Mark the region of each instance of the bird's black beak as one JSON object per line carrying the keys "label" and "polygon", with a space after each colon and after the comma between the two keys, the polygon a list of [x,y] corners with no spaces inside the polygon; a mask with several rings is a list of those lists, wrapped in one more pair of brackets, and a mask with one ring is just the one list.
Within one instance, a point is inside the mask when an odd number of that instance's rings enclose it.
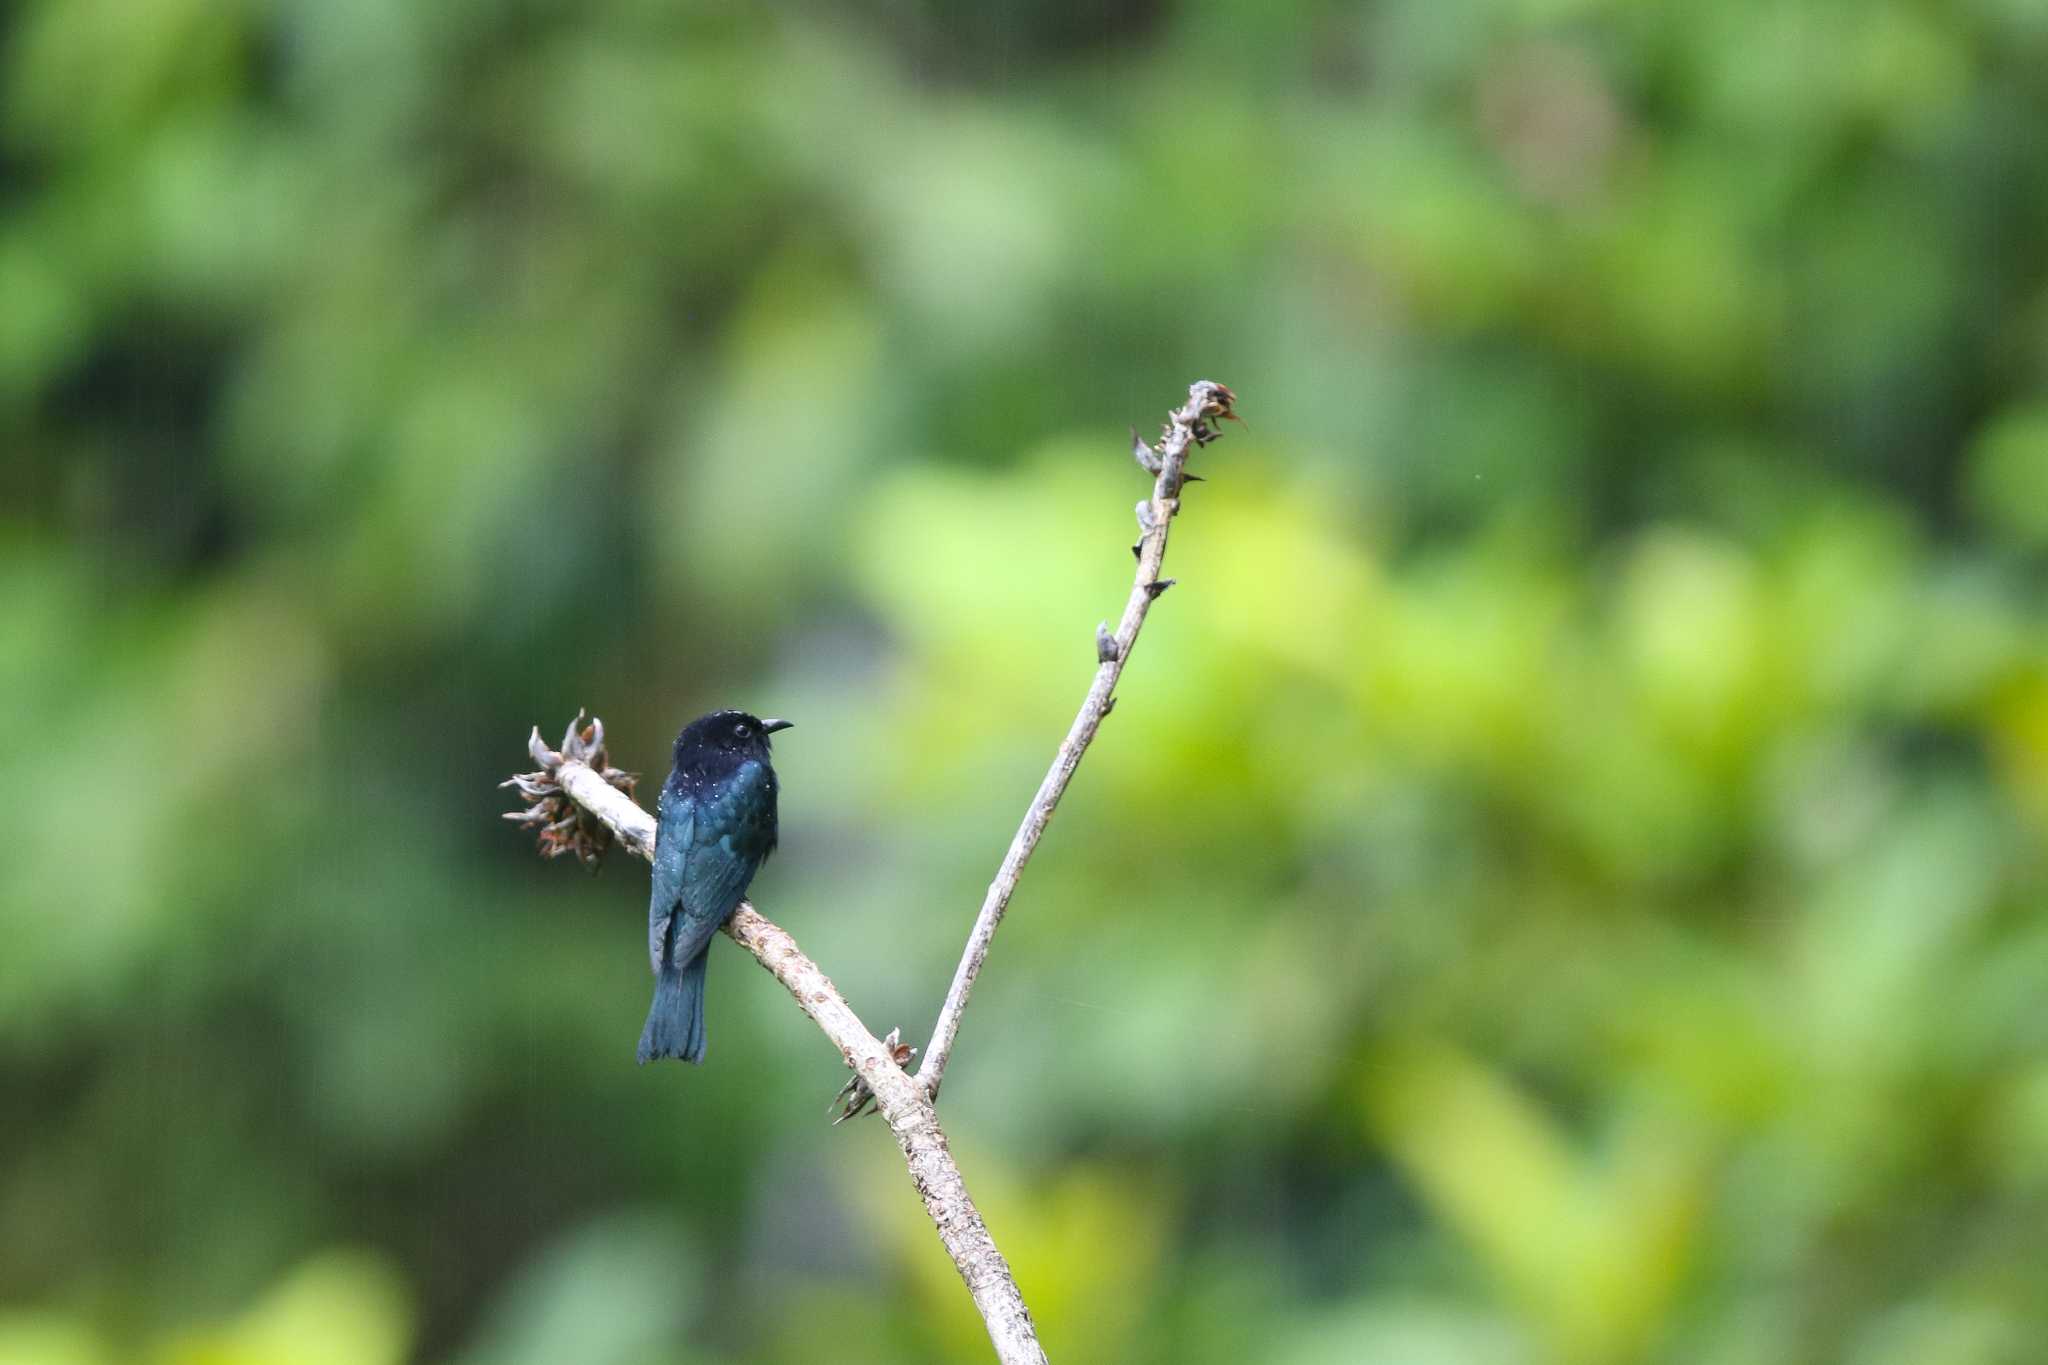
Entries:
{"label": "bird's black beak", "polygon": [[769,734],[793,727],[794,722],[782,719],[766,719],[761,722],[761,729],[764,734]]}

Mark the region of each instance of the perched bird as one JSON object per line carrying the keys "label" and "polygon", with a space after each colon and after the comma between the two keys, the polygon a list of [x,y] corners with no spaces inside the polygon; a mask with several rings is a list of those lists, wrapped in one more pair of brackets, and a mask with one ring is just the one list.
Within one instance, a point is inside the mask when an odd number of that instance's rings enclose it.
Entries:
{"label": "perched bird", "polygon": [[783,720],[761,720],[743,711],[725,710],[705,715],[684,728],[675,741],[672,771],[660,792],[649,920],[649,949],[657,981],[652,1005],[638,1049],[639,1062],[670,1056],[697,1064],[705,1057],[704,984],[710,940],[743,898],[756,871],[777,845],[777,782],[770,760],[769,735],[793,724]]}

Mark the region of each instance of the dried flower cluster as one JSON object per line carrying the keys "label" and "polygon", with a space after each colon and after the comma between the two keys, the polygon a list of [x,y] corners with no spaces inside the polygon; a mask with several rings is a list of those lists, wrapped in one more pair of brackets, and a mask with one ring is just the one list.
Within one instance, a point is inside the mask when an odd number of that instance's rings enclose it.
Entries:
{"label": "dried flower cluster", "polygon": [[1171,415],[1165,425],[1162,442],[1172,440],[1178,425],[1184,422],[1190,435],[1198,447],[1207,445],[1222,434],[1213,422],[1224,420],[1243,421],[1234,411],[1235,395],[1227,386],[1213,381],[1201,381],[1191,388],[1189,405]]}
{"label": "dried flower cluster", "polygon": [[[1185,466],[1189,444],[1202,448],[1222,435],[1216,424],[1223,420],[1244,421],[1234,412],[1235,395],[1227,386],[1213,381],[1200,381],[1190,386],[1188,403],[1168,414],[1157,449],[1143,440],[1132,427],[1132,456],[1143,470],[1156,478],[1154,497],[1176,500],[1185,484],[1204,481],[1202,476],[1187,472]],[[1160,525],[1161,507],[1148,497],[1134,506],[1140,538],[1131,548],[1134,559],[1141,558],[1144,540]],[[1172,516],[1172,507],[1166,507],[1165,516]],[[1163,587],[1151,593],[1155,598]]]}
{"label": "dried flower cluster", "polygon": [[592,716],[587,723],[581,709],[566,732],[559,751],[548,749],[535,726],[529,740],[529,753],[541,770],[513,777],[499,786],[516,788],[527,805],[525,810],[506,813],[504,818],[536,831],[539,853],[550,858],[573,853],[584,865],[595,867],[612,844],[612,831],[599,819],[568,796],[556,780],[557,769],[566,760],[584,764],[629,798],[633,797],[638,776],[609,766],[602,721]]}
{"label": "dried flower cluster", "polygon": [[[832,1121],[834,1126],[850,1118],[858,1117],[876,1107],[877,1101],[871,1089],[857,1072],[841,1089],[828,1106],[827,1112],[835,1114]],[[901,1042],[899,1028],[893,1028],[881,1041],[899,1067],[907,1069],[909,1063],[919,1050],[914,1046]]]}

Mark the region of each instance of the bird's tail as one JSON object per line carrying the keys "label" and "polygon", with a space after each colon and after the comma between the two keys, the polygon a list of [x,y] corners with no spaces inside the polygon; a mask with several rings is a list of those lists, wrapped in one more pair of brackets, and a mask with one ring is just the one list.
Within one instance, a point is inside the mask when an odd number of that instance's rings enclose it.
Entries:
{"label": "bird's tail", "polygon": [[709,944],[680,970],[665,965],[658,974],[656,988],[637,1054],[640,1064],[660,1057],[675,1057],[691,1063],[701,1063],[707,1049],[703,998]]}

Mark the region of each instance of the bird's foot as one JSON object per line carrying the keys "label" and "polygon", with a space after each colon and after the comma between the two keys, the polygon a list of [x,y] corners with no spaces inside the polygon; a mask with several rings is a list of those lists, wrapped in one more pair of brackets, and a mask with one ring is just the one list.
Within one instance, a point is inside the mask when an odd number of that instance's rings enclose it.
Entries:
{"label": "bird's foot", "polygon": [[[827,1113],[836,1113],[832,1121],[834,1126],[871,1110],[875,1107],[875,1096],[865,1079],[856,1073],[840,1090],[828,1107]],[[905,1067],[918,1051],[917,1047],[900,1042],[900,1029],[893,1028],[881,1041],[898,1067]]]}

